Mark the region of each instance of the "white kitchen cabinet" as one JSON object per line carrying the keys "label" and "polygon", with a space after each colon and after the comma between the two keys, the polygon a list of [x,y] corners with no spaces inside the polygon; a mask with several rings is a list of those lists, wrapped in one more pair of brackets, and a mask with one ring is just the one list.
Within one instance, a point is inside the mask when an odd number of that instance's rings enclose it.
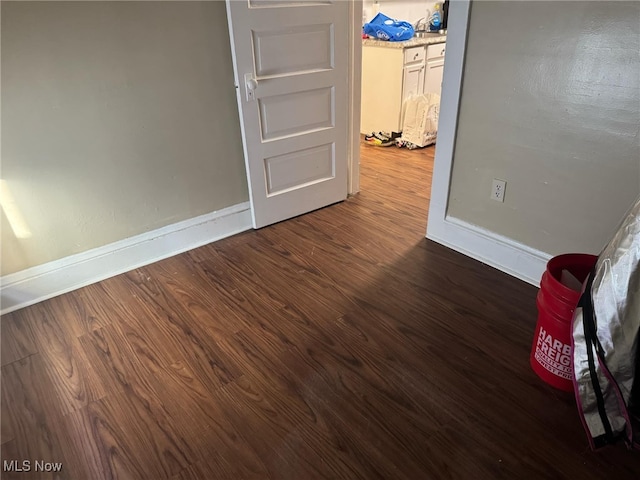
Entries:
{"label": "white kitchen cabinet", "polygon": [[409,96],[414,95],[421,94],[424,89],[425,67],[423,63],[413,65],[405,66],[403,76],[402,101],[406,100]]}
{"label": "white kitchen cabinet", "polygon": [[424,60],[426,55],[426,51],[424,46],[420,46],[416,47],[409,47],[403,49],[404,59],[404,64],[407,65],[407,64],[420,63]]}
{"label": "white kitchen cabinet", "polygon": [[[381,131],[388,132],[401,132],[401,114],[405,88],[419,89],[420,84],[418,71],[410,67],[423,67],[426,50],[424,46],[420,47],[421,53],[414,48],[409,49],[372,46],[363,46],[362,75],[361,120],[361,133],[368,134]],[[411,58],[417,55],[414,64]],[[409,58],[409,63],[405,63],[405,57]]]}
{"label": "white kitchen cabinet", "polygon": [[426,68],[423,93],[436,93],[441,96],[445,53],[445,44],[435,44],[427,47],[426,62]]}
{"label": "white kitchen cabinet", "polygon": [[[442,78],[442,66],[444,62],[444,43],[430,45],[408,46],[404,48],[399,44],[389,46],[369,45],[363,44],[361,115],[361,133],[368,134],[375,132],[400,132],[402,128],[402,108],[404,100],[413,94],[427,93],[433,91],[440,93]],[[429,63],[429,54],[431,54],[431,63]]]}

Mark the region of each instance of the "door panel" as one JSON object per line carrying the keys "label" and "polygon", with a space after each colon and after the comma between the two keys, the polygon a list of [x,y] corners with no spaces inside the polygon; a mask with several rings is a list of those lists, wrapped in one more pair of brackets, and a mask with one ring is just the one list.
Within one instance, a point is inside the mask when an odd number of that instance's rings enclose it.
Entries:
{"label": "door panel", "polygon": [[334,144],[327,144],[265,159],[265,166],[267,173],[267,192],[268,196],[286,191],[304,185],[315,183],[333,178],[335,166]]}
{"label": "door panel", "polygon": [[349,2],[226,0],[238,94],[238,99],[254,226],[259,228],[345,199],[347,192],[348,88]]}
{"label": "door panel", "polygon": [[255,70],[257,77],[295,73],[299,73],[312,70],[327,70],[333,68],[333,60],[332,56],[333,48],[333,24],[315,24],[253,32],[253,47],[255,59]]}
{"label": "door panel", "polygon": [[318,89],[260,98],[259,102],[262,140],[270,140],[289,135],[301,134],[322,128],[329,128],[334,126],[334,90],[332,86]]}

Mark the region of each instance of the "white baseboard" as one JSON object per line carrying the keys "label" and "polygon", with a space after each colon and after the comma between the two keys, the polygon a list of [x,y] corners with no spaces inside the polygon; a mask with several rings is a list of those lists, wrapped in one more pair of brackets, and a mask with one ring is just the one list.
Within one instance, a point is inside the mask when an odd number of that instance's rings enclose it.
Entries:
{"label": "white baseboard", "polygon": [[198,247],[247,230],[251,228],[251,213],[249,201],[237,205],[170,225],[84,252],[8,275],[0,278],[0,314],[4,314],[157,261]]}
{"label": "white baseboard", "polygon": [[546,264],[551,255],[532,248],[508,238],[477,226],[452,217],[447,216],[443,222],[428,222],[427,238],[437,242],[533,285],[538,286],[542,275],[546,268]]}

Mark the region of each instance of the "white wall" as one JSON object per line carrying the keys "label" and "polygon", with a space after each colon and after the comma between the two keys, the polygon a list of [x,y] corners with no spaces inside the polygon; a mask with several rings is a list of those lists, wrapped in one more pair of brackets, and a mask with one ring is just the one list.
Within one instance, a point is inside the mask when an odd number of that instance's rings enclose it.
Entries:
{"label": "white wall", "polygon": [[366,20],[367,21],[371,20],[375,15],[377,10],[392,18],[407,21],[413,24],[419,19],[426,16],[428,11],[433,13],[435,2],[422,0],[363,0],[363,8]]}
{"label": "white wall", "polygon": [[31,236],[19,239],[2,211],[2,276],[110,243],[248,200],[227,24],[224,2],[1,2],[1,65],[2,177]]}
{"label": "white wall", "polygon": [[[640,2],[497,2],[472,2],[449,201],[448,215],[550,254],[579,251],[598,253],[613,232],[626,210],[640,193]],[[489,199],[492,178],[507,180],[505,203],[499,203]],[[492,30],[488,25],[501,26]]]}

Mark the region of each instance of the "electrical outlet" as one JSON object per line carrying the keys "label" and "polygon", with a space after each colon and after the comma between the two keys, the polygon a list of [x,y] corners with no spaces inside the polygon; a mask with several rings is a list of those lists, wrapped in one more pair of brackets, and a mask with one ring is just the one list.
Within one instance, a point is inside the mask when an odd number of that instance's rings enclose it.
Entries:
{"label": "electrical outlet", "polygon": [[497,179],[493,179],[491,191],[491,199],[496,200],[494,201],[504,202],[504,198],[506,186],[506,181]]}

